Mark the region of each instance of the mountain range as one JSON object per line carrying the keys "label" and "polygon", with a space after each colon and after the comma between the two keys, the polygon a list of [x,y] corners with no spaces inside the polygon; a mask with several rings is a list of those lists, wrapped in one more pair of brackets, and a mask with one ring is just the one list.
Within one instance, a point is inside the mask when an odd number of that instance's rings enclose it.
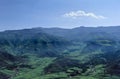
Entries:
{"label": "mountain range", "polygon": [[78,78],[85,79],[119,79],[120,77],[120,47],[120,26],[113,26],[109,27],[79,27],[71,29],[55,28],[40,28],[42,27],[29,29],[15,30],[8,30],[1,32],[0,33],[0,78],[3,79],[33,79],[34,76],[34,79],[70,79],[68,78],[76,79],[80,79]]}

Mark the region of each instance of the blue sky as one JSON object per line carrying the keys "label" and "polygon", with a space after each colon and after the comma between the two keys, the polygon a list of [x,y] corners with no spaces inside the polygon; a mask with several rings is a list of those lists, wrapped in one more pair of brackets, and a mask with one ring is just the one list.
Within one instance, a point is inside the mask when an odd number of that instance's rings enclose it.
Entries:
{"label": "blue sky", "polygon": [[94,26],[92,27],[101,26],[111,26],[120,25],[120,9],[119,11],[120,5],[120,0],[0,0],[0,30],[15,29],[29,28],[36,27],[57,27],[68,28],[72,28],[82,26]]}

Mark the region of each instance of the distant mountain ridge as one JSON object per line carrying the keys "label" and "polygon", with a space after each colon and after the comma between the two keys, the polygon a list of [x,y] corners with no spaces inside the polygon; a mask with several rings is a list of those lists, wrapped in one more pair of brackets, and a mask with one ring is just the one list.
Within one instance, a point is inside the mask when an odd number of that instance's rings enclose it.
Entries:
{"label": "distant mountain ridge", "polygon": [[[74,79],[74,77],[88,79],[91,75],[92,79],[99,79],[98,76],[102,79],[110,79],[111,76],[108,75],[110,75],[119,76],[120,70],[120,26],[115,26],[117,27],[80,27],[71,29],[53,28],[34,28],[30,29],[14,30],[10,30],[2,32],[0,32],[0,78],[3,79],[10,79],[8,78],[17,79],[31,79],[34,77],[37,79],[43,77],[42,79],[69,79],[70,77]],[[60,74],[57,73],[62,73],[60,78]],[[48,75],[52,75],[49,78]],[[104,78],[104,77],[108,77],[109,78]],[[86,77],[88,78],[83,78]]]}
{"label": "distant mountain ridge", "polygon": [[[81,26],[83,27],[79,27],[71,29],[57,28],[43,28],[41,27],[29,29],[17,30],[9,30],[2,32],[0,32],[0,36],[4,35],[5,34],[14,34],[12,33],[17,34],[17,32],[19,36],[20,33],[24,33],[24,35],[30,36],[28,35],[32,36],[32,35],[41,33],[41,34],[43,33],[48,34],[53,36],[62,37],[68,40],[76,40],[81,41],[86,40],[87,37],[88,41],[90,39],[96,38],[94,39],[101,38],[108,38],[113,39],[113,38],[117,40],[120,40],[120,26],[116,26],[104,27],[85,27]],[[71,37],[72,35],[72,39]]]}
{"label": "distant mountain ridge", "polygon": [[[67,29],[57,28],[41,28],[39,29],[46,33],[57,36],[63,37],[69,40],[82,40],[82,41],[87,39],[98,38],[96,37],[100,38],[104,38],[102,37],[107,38],[113,38],[117,40],[118,38],[120,41],[120,31],[119,33],[120,29],[120,26],[114,26],[110,27],[79,27],[71,29]],[[34,31],[36,29],[36,30],[40,28],[35,28],[34,27]],[[72,35],[72,39],[71,37]]]}

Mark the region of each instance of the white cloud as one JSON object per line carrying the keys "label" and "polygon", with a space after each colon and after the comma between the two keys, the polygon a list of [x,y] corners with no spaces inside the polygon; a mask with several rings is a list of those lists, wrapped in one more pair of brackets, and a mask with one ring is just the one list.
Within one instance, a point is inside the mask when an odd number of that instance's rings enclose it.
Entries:
{"label": "white cloud", "polygon": [[105,19],[107,18],[101,15],[97,15],[91,12],[88,12],[88,13],[84,11],[78,10],[80,11],[74,11],[67,13],[66,13],[62,16],[66,17],[70,17],[74,19],[82,17],[89,17],[97,19]]}

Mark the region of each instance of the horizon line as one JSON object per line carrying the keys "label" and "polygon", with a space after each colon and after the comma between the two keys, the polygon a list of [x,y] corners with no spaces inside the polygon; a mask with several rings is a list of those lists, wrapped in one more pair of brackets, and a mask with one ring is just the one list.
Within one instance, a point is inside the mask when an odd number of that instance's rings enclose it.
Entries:
{"label": "horizon line", "polygon": [[120,25],[114,25],[116,26],[110,25],[112,26],[95,26],[97,27],[93,26],[80,26],[69,28],[64,27],[66,28],[63,27],[53,27],[55,26],[51,27],[46,27],[42,26],[38,27],[30,27],[24,28],[12,29],[1,30],[0,32],[11,31],[24,30],[37,29],[37,28],[41,29],[39,28],[48,29],[70,29],[83,28],[102,28],[106,27],[104,28],[115,27],[120,27]]}

